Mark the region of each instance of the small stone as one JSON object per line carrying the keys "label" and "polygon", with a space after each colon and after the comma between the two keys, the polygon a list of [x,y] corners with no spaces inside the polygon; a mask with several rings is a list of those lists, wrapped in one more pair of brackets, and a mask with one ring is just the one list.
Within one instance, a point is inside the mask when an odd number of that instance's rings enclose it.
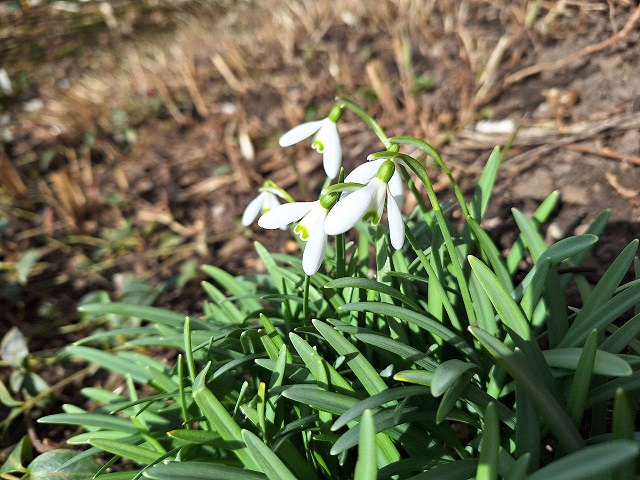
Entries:
{"label": "small stone", "polygon": [[583,205],[587,205],[589,202],[589,193],[587,188],[579,186],[573,185],[567,185],[561,188],[561,195],[563,200],[568,203],[572,204]]}
{"label": "small stone", "polygon": [[553,179],[549,171],[544,168],[539,168],[531,173],[520,177],[518,183],[512,188],[515,195],[521,198],[529,198],[537,200],[544,200],[554,189]]}

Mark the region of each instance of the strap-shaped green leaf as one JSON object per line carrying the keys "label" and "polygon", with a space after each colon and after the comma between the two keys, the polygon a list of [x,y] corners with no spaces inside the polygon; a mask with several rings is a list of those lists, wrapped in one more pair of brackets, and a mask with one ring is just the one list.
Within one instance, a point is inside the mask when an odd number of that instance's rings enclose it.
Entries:
{"label": "strap-shaped green leaf", "polygon": [[541,413],[547,418],[549,426],[557,436],[559,441],[567,451],[575,451],[584,447],[584,441],[569,417],[550,390],[548,386],[539,374],[523,355],[512,351],[496,338],[475,327],[469,327],[472,333],[488,351],[495,360],[502,365],[522,388],[524,388],[529,396],[536,404]]}
{"label": "strap-shaped green leaf", "polygon": [[354,480],[376,480],[378,471],[377,465],[376,434],[372,411],[367,409],[363,413],[360,423],[360,436],[358,448],[358,456],[355,467],[354,476]]}
{"label": "strap-shaped green leaf", "polygon": [[336,431],[345,426],[350,422],[355,420],[367,410],[373,410],[387,403],[417,395],[429,395],[430,390],[422,386],[408,386],[404,387],[400,387],[383,391],[378,394],[363,400],[347,410],[335,421],[331,427],[331,431]]}
{"label": "strap-shaped green leaf", "polygon": [[368,311],[382,315],[389,315],[414,324],[425,330],[455,347],[468,358],[476,363],[481,363],[480,358],[476,351],[461,337],[438,322],[422,314],[394,305],[376,302],[356,302],[343,305],[341,308],[346,310],[361,311]]}
{"label": "strap-shaped green leaf", "polygon": [[498,469],[500,442],[500,433],[497,412],[494,404],[490,403],[486,408],[483,425],[479,460],[476,475],[476,480],[498,480]]}
{"label": "strap-shaped green leaf", "polygon": [[249,450],[252,457],[259,470],[265,474],[269,480],[298,480],[291,472],[278,456],[259,438],[254,434],[247,430],[242,430],[242,437]]}
{"label": "strap-shaped green leaf", "polygon": [[204,462],[191,461],[187,462],[172,462],[165,464],[158,464],[145,471],[144,477],[154,480],[262,480],[268,479],[263,473],[248,470],[237,467]]}
{"label": "strap-shaped green leaf", "polygon": [[610,478],[610,474],[620,466],[637,457],[640,452],[640,448],[636,442],[628,440],[614,440],[601,444],[587,447],[573,453],[555,461],[530,475],[527,480],[583,480],[587,478]]}
{"label": "strap-shaped green leaf", "polygon": [[240,427],[222,404],[206,385],[205,380],[208,371],[210,367],[210,362],[197,376],[194,382],[192,396],[200,410],[207,420],[211,430],[218,433],[223,440],[230,442],[238,447],[233,452],[247,468],[254,470],[259,470],[258,466],[245,447]]}

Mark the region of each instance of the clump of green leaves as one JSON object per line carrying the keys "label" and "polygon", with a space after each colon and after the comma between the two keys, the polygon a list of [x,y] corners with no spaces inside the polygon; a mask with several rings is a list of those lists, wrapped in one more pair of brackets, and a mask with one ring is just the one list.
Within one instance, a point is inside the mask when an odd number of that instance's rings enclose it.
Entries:
{"label": "clump of green leaves", "polygon": [[[68,443],[91,447],[58,467],[60,471],[96,452],[108,452],[111,459],[93,473],[99,479],[354,479],[530,479],[636,478],[639,451],[634,422],[640,393],[640,275],[636,239],[625,248],[598,282],[592,285],[579,268],[605,227],[608,211],[599,216],[585,233],[546,246],[540,231],[560,198],[556,192],[543,201],[531,218],[513,209],[519,235],[505,258],[480,224],[487,210],[501,157],[499,149],[493,150],[469,204],[439,155],[427,143],[408,137],[385,138],[378,124],[350,102],[340,101],[373,127],[387,149],[373,157],[400,159],[401,170],[419,205],[405,220],[406,244],[394,251],[385,228],[359,223],[350,242],[341,234],[328,249],[321,270],[305,276],[299,257],[272,253],[255,243],[267,273],[235,277],[216,267],[202,267],[211,280],[201,284],[210,299],[197,319],[154,307],[117,303],[84,304],[86,313],[142,318],[142,326],[99,332],[66,348],[61,355],[80,358],[123,376],[126,389],[86,388],[82,393],[100,406],[91,412],[66,404],[65,412],[41,418],[40,422],[83,427]],[[401,151],[405,145],[422,152],[450,177],[456,201],[439,203],[423,164]],[[176,349],[176,358],[168,364],[143,353],[150,345]],[[131,471],[109,472],[121,457],[136,467]],[[456,225],[448,214],[458,208],[465,219]],[[422,182],[428,198],[419,196],[413,182]],[[580,298],[566,292],[575,285]]]}

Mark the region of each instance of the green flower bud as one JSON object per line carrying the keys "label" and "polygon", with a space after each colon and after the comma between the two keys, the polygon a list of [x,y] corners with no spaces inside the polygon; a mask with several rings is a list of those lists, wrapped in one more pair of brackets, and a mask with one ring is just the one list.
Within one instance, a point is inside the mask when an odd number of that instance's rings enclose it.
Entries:
{"label": "green flower bud", "polygon": [[386,183],[388,183],[395,171],[395,166],[394,162],[390,160],[385,160],[380,167],[376,175],[377,178]]}
{"label": "green flower bud", "polygon": [[341,117],[343,112],[343,110],[341,106],[335,106],[331,111],[328,116],[329,120],[330,120],[334,123],[337,123]]}
{"label": "green flower bud", "polygon": [[320,204],[323,208],[328,210],[329,209],[335,205],[340,198],[340,194],[338,193],[327,193],[323,195],[322,195],[319,200]]}

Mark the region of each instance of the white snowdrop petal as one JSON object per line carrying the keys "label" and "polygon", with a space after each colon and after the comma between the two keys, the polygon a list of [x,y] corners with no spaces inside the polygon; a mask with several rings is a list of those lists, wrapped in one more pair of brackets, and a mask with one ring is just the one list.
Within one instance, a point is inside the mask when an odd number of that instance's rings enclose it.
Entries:
{"label": "white snowdrop petal", "polygon": [[401,174],[396,170],[392,176],[389,182],[388,187],[400,210],[404,207],[404,187]]}
{"label": "white snowdrop petal", "polygon": [[263,210],[265,212],[277,207],[280,205],[280,201],[278,199],[274,194],[268,193],[264,203]]}
{"label": "white snowdrop petal", "polygon": [[318,121],[305,122],[289,130],[282,135],[279,140],[279,145],[282,147],[290,146],[303,140],[309,137],[319,130],[323,124],[325,120],[316,120]]}
{"label": "white snowdrop petal", "polygon": [[338,175],[341,166],[342,156],[342,150],[338,130],[336,124],[329,120],[321,129],[323,135],[320,139],[320,131],[318,135],[318,139],[323,142],[324,146],[323,159],[323,166],[328,177],[332,179]]}
{"label": "white snowdrop petal", "polygon": [[332,235],[342,234],[354,226],[363,216],[368,209],[375,191],[368,185],[339,200],[331,209],[328,214],[325,223],[325,233]]}
{"label": "white snowdrop petal", "polygon": [[[308,275],[313,275],[318,271],[324,259],[327,245],[327,236],[324,231],[324,218],[321,218],[310,233],[309,239],[306,243],[302,261],[303,270]],[[324,216],[326,216],[326,209],[325,212]]]}
{"label": "white snowdrop petal", "polygon": [[390,191],[387,194],[387,207],[390,238],[392,246],[396,249],[401,249],[404,243],[405,238],[404,229],[404,224],[401,212]]}
{"label": "white snowdrop petal", "polygon": [[357,167],[345,177],[345,183],[349,183],[349,182],[365,184],[369,182],[376,174],[381,164],[386,160],[382,159],[367,162]]}
{"label": "white snowdrop petal", "polygon": [[241,222],[243,226],[249,226],[255,219],[261,211],[263,204],[266,199],[266,192],[261,192],[247,205],[243,213]]}
{"label": "white snowdrop petal", "polygon": [[293,203],[288,203],[280,205],[261,216],[258,220],[258,225],[263,228],[268,229],[273,229],[280,228],[296,221],[303,217],[313,206],[317,202],[297,202]]}

